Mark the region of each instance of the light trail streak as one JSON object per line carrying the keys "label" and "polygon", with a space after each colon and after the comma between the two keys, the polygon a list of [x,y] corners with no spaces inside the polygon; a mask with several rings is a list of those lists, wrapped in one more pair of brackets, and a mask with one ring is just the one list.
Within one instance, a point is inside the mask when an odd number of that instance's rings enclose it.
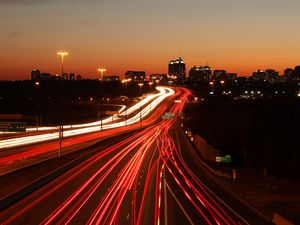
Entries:
{"label": "light trail streak", "polygon": [[[103,124],[102,129],[98,126],[102,123],[98,121],[94,123],[85,124],[77,125],[73,125],[74,128],[81,127],[85,127],[83,128],[71,130],[64,131],[64,137],[70,137],[99,131],[104,130],[121,127],[139,122],[140,118],[139,112],[132,117],[127,120],[125,125],[125,121],[123,121],[105,125],[105,120],[103,120],[104,126]],[[3,140],[0,141],[0,149],[5,148],[17,147],[19,146],[37,143],[51,140],[58,139],[59,135],[58,131],[53,133],[36,135],[32,135],[27,137],[22,137]],[[151,106],[149,105],[143,108],[141,114],[143,120],[146,117],[151,113],[151,109],[155,108],[164,100],[175,93],[171,88],[167,88],[157,87],[160,92],[159,94],[153,95],[147,97],[141,101],[142,107],[151,101]],[[137,103],[129,109],[127,111],[128,114],[131,114],[136,111],[140,108],[139,103]],[[111,122],[111,118],[106,120]],[[121,115],[125,115],[125,111]]]}

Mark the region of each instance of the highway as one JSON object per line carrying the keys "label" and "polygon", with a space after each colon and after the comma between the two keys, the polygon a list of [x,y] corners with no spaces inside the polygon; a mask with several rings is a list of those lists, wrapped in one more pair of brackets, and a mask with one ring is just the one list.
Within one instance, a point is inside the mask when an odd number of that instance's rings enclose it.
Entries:
{"label": "highway", "polygon": [[[179,87],[177,91],[180,95],[178,102],[170,101],[168,110],[174,114],[174,118],[170,118],[151,124],[144,129],[137,132],[131,136],[98,152],[83,162],[74,167],[65,173],[11,206],[0,213],[0,224],[113,224],[147,224],[151,225],[170,224],[250,224],[242,215],[222,201],[225,196],[216,194],[203,183],[202,179],[195,175],[189,167],[195,167],[186,163],[182,156],[187,150],[183,152],[182,148],[189,149],[177,143],[183,139],[179,138],[174,127],[178,116],[182,111],[190,91]],[[197,172],[203,175],[201,171]]]}
{"label": "highway", "polygon": [[[125,116],[125,113],[129,117],[126,121],[124,120],[113,123],[111,123],[113,117],[109,117],[101,121],[102,120],[91,123],[89,123],[74,125],[68,125],[62,127],[65,129],[71,129],[64,132],[64,137],[70,137],[99,131],[116,128],[123,127],[127,125],[136,124],[142,117],[142,119],[146,117],[150,114],[152,110],[159,106],[163,101],[174,94],[174,91],[170,88],[156,87],[159,93],[150,95],[142,99],[134,105],[125,111],[119,114],[121,116]],[[6,148],[17,147],[25,145],[39,143],[45,141],[53,140],[58,138],[59,134],[58,132],[52,132],[58,127],[43,127],[39,130],[50,130],[49,133],[36,135],[31,135],[27,137],[12,138],[4,140],[0,140],[0,150]],[[135,113],[138,111],[140,113]]]}
{"label": "highway", "polygon": [[49,133],[17,138],[13,138],[0,141],[0,175],[2,175],[39,162],[65,154],[78,149],[78,146],[83,147],[100,140],[147,126],[160,119],[160,115],[165,111],[169,104],[166,100],[171,100],[177,96],[171,88],[157,87],[160,93],[147,96],[121,114],[128,115],[127,121],[121,120],[111,123],[111,119],[103,120],[103,127],[98,125],[102,122],[97,121],[93,123],[77,125],[74,125],[73,129],[64,131],[61,151],[59,151],[58,137],[59,135],[57,131],[54,132],[49,129]]}

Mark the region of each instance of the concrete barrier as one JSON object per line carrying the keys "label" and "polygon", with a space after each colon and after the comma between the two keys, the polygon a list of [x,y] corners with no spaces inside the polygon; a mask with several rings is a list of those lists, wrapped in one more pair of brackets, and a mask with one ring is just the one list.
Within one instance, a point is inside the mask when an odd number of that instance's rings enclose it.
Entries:
{"label": "concrete barrier", "polygon": [[205,140],[198,135],[195,135],[194,138],[194,144],[197,149],[197,150],[203,158],[203,159],[211,162],[215,162],[216,160],[216,156],[219,156],[220,154],[220,150],[213,148],[211,145],[207,144]]}

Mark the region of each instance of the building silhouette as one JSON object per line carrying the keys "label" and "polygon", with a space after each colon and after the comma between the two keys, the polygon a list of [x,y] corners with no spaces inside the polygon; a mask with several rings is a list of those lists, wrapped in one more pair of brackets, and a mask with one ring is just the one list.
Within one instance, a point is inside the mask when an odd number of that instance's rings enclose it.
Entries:
{"label": "building silhouette", "polygon": [[168,65],[168,72],[171,79],[177,80],[178,83],[182,83],[186,78],[186,67],[185,63],[181,57],[178,58],[170,61]]}
{"label": "building silhouette", "polygon": [[192,82],[202,82],[209,81],[211,79],[212,71],[210,67],[206,65],[207,66],[201,66],[199,67],[195,66],[190,69],[189,74],[189,80]]}
{"label": "building silhouette", "polygon": [[40,77],[41,73],[39,69],[33,69],[31,73],[31,80],[40,80]]}

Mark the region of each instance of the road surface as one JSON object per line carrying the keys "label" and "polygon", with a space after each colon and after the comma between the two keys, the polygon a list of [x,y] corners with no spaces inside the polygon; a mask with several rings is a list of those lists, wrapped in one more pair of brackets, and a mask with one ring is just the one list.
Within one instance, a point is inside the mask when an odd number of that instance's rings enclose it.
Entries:
{"label": "road surface", "polygon": [[[151,225],[170,224],[250,224],[247,220],[236,211],[223,202],[223,195],[219,196],[215,194],[204,184],[201,177],[196,177],[182,157],[182,146],[175,143],[183,138],[176,139],[176,133],[173,128],[176,121],[176,116],[152,125],[113,145],[99,152],[41,188],[11,206],[0,213],[0,224],[123,224],[147,224]],[[176,103],[170,102],[171,107],[170,111],[176,115],[182,111],[189,92],[185,89],[181,89],[182,93],[180,97],[181,102]]]}

